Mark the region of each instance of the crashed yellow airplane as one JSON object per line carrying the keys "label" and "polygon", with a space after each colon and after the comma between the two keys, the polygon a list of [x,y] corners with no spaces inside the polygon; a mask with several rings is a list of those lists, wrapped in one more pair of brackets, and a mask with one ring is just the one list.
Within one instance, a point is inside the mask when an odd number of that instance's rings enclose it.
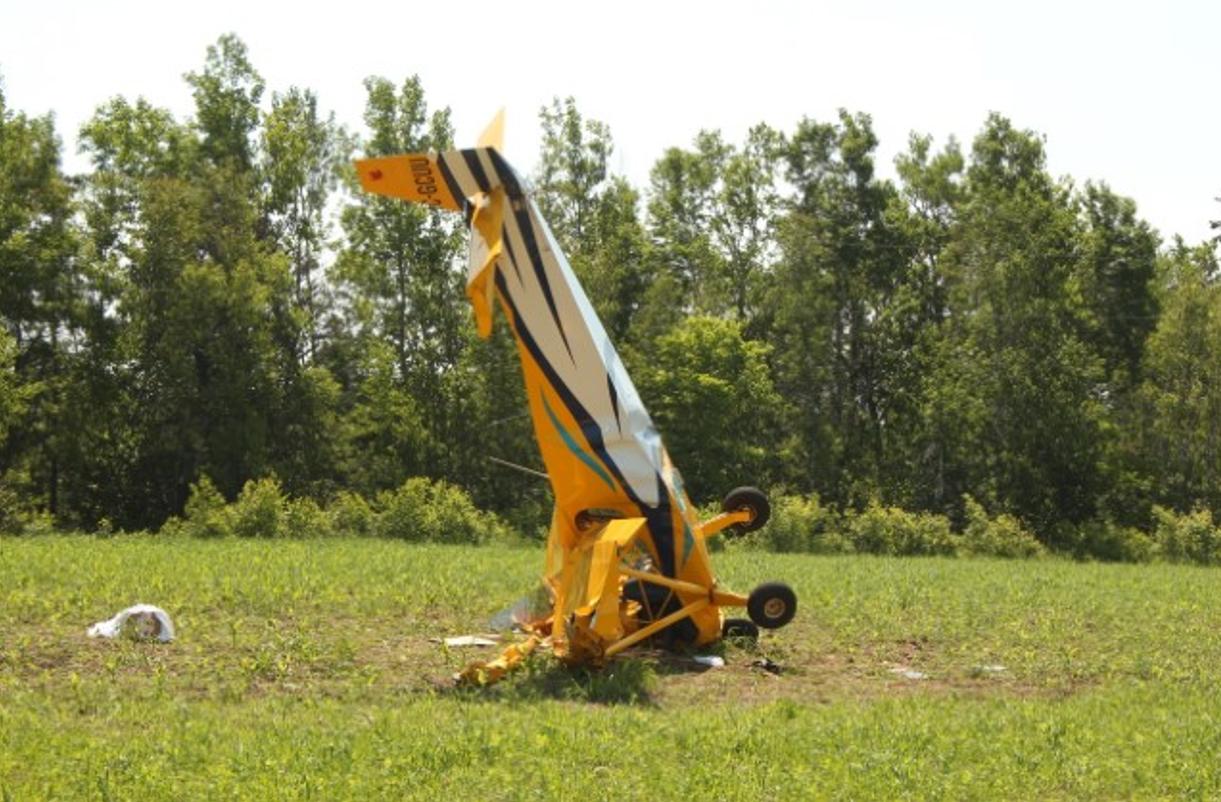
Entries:
{"label": "crashed yellow airplane", "polygon": [[[592,306],[521,179],[502,157],[503,113],[494,120],[473,149],[371,158],[355,163],[365,191],[465,214],[471,233],[468,291],[481,337],[490,336],[496,304],[503,310],[517,342],[534,430],[556,501],[547,544],[544,582],[550,593],[550,615],[526,624],[536,637],[510,648],[495,661],[475,664],[461,676],[468,681],[494,681],[545,638],[562,661],[597,666],[626,649],[651,638],[664,645],[705,646],[728,634],[758,636],[758,627],[775,628],[790,622],[796,611],[796,596],[788,586],[776,582],[759,586],[748,597],[719,588],[711,568],[706,539],[729,526],[748,531],[763,525],[770,511],[765,495],[753,488],[738,488],[726,496],[723,514],[701,522],[648,414]],[[746,606],[751,620],[725,619],[723,609]]]}

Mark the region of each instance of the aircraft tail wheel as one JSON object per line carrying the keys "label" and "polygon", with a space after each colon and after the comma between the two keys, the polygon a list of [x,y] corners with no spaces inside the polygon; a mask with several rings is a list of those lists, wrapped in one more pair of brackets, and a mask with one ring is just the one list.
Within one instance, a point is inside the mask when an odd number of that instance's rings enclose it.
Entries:
{"label": "aircraft tail wheel", "polygon": [[757,641],[759,637],[759,627],[751,621],[746,619],[731,618],[725,620],[722,627],[722,639],[742,639],[752,641]]}
{"label": "aircraft tail wheel", "polygon": [[766,629],[776,629],[790,622],[796,613],[797,601],[795,593],[788,585],[781,583],[765,583],[755,588],[748,597],[747,610],[751,620],[760,627]]}

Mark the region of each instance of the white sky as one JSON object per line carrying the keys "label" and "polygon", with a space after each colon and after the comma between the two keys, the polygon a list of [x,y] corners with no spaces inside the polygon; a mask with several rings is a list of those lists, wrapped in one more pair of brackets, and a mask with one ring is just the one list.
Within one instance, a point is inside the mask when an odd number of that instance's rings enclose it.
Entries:
{"label": "white sky", "polygon": [[803,115],[830,121],[839,107],[871,113],[881,142],[879,160],[884,175],[912,129],[969,143],[991,109],[1046,135],[1050,166],[1055,174],[1106,181],[1118,192],[1135,198],[1141,213],[1167,237],[1177,232],[1193,243],[1209,236],[1208,222],[1221,212],[1221,88],[1221,1],[1084,2],[1036,0],[845,3],[799,2],[528,2],[524,0],[366,3],[92,0],[0,0],[0,71],[10,107],[32,114],[55,112],[71,171],[86,167],[75,153],[75,132],[99,104],[114,95],[141,96],[186,118],[193,102],[181,74],[202,68],[206,47],[227,31],[240,35],[270,91],[307,86],[350,128],[360,129],[364,77],[378,73],[396,82],[419,73],[431,106],[451,106],[459,145],[472,142],[499,106],[509,108],[507,155],[525,172],[532,170],[538,149],[537,110],[555,96],[574,95],[583,114],[609,123],[617,146],[612,166],[644,190],[649,169],[665,147],[690,144],[699,128],[719,128],[734,142],[760,120],[789,132]]}

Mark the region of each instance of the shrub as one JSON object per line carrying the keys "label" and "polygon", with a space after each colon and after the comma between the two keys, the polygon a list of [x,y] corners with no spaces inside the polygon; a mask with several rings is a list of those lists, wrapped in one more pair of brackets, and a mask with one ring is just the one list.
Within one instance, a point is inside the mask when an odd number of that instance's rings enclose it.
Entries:
{"label": "shrub", "polygon": [[38,495],[26,471],[7,471],[0,474],[0,534],[44,534],[54,531],[54,517],[45,511],[38,509],[36,500]]}
{"label": "shrub", "polygon": [[1154,506],[1155,526],[1154,536],[1164,556],[1168,559],[1181,562],[1193,562],[1206,565],[1221,564],[1221,531],[1215,524],[1210,510],[1201,508],[1190,513],[1181,515],[1169,509]]}
{"label": "shrub", "polygon": [[967,494],[964,498],[966,521],[962,536],[962,542],[965,552],[972,555],[1012,558],[1027,558],[1045,555],[1046,549],[1033,534],[1024,528],[1018,519],[1005,513],[990,519],[984,507]]}
{"label": "shrub", "polygon": [[822,505],[816,493],[805,496],[792,495],[779,496],[773,501],[771,521],[760,530],[750,536],[749,542],[777,552],[802,552],[826,554],[839,553],[849,553],[854,551],[852,541],[841,532],[839,526],[839,516],[831,509]]}
{"label": "shrub", "polygon": [[42,535],[51,534],[57,531],[55,517],[49,512],[40,510],[22,512],[18,517],[21,535]]}
{"label": "shrub", "polygon": [[528,539],[540,542],[545,541],[549,532],[554,506],[549,493],[528,493],[514,507],[504,512],[503,517],[507,524],[515,531],[521,533]]}
{"label": "shrub", "polygon": [[946,517],[930,513],[913,513],[896,507],[883,507],[875,500],[862,512],[845,514],[846,529],[856,549],[864,553],[899,555],[955,555],[959,547],[959,538],[954,534]]}
{"label": "shrub", "polygon": [[332,535],[331,518],[313,499],[307,498],[291,499],[284,505],[282,523],[282,534],[293,537],[322,537]]}
{"label": "shrub", "polygon": [[371,534],[375,514],[367,501],[361,495],[345,491],[340,493],[328,507],[327,511],[330,517],[329,528],[333,534],[363,536]]}
{"label": "shrub", "polygon": [[1157,557],[1160,550],[1157,542],[1147,534],[1134,528],[1121,526],[1109,520],[1095,519],[1079,525],[1074,536],[1075,550],[1078,556],[1114,562],[1150,562]]}
{"label": "shrub", "polygon": [[274,478],[266,478],[247,482],[231,508],[233,534],[243,537],[257,537],[268,538],[282,536],[285,532],[283,524],[285,509],[285,500],[279,482]]}
{"label": "shrub", "polygon": [[184,518],[181,522],[171,519],[162,529],[163,533],[172,534],[179,532],[196,537],[212,538],[232,535],[231,516],[223,497],[208,476],[204,475],[190,486],[190,493],[184,509]]}
{"label": "shrub", "polygon": [[386,491],[378,495],[376,506],[379,511],[373,523],[372,532],[378,536],[413,541],[475,544],[496,540],[511,540],[509,528],[495,515],[478,509],[463,490],[443,481],[434,481],[421,477],[410,478],[395,491]]}

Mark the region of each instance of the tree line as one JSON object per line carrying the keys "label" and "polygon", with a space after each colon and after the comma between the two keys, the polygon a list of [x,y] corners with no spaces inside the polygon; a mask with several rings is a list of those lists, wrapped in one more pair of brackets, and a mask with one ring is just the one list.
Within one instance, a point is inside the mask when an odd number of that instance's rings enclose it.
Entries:
{"label": "tree line", "polygon": [[[822,504],[849,511],[879,504],[941,514],[962,526],[970,504],[1019,519],[1053,548],[1093,521],[1150,529],[1156,508],[1221,511],[1221,290],[1216,242],[1164,241],[1129,200],[1105,185],[1050,175],[1043,137],[993,113],[969,146],[914,133],[895,163],[896,180],[877,176],[877,139],[867,113],[803,120],[790,132],[758,124],[738,143],[710,130],[664,152],[641,189],[608,170],[613,134],[567,99],[542,109],[543,141],[532,183],[539,203],[598,310],[698,503],[711,503],[736,484],[818,496]],[[42,510],[67,527],[153,528],[182,511],[192,484],[204,477],[231,500],[249,480],[274,475],[287,493],[324,502],[345,491],[371,497],[417,475],[446,480],[524,528],[546,523],[550,503],[545,482],[491,463],[489,457],[539,467],[513,345],[503,324],[487,342],[476,338],[464,294],[462,220],[357,192],[351,158],[452,147],[450,110],[429,103],[419,79],[367,78],[363,130],[347,131],[305,87],[268,91],[240,38],[227,34],[208,49],[201,68],[184,76],[195,114],[184,120],[141,99],[116,97],[103,103],[78,133],[88,172],[66,175],[53,119],[0,108],[0,527]]]}

